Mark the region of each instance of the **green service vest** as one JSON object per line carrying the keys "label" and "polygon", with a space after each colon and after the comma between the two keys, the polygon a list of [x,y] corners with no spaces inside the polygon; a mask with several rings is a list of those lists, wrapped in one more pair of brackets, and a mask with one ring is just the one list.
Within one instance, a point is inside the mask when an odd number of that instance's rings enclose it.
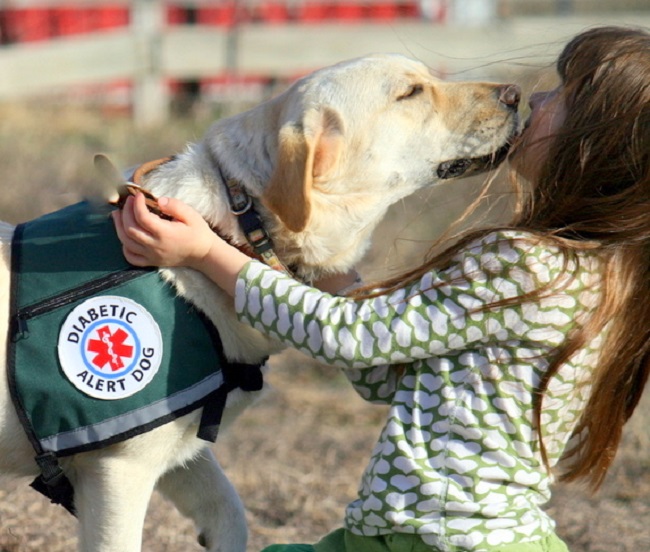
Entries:
{"label": "green service vest", "polygon": [[[8,371],[14,405],[45,473],[53,458],[102,447],[150,430],[200,407],[220,394],[219,411],[204,409],[204,425],[218,424],[226,393],[235,386],[257,391],[262,385],[259,366],[233,365],[226,362],[215,327],[196,308],[181,298],[156,270],[133,268],[125,260],[109,214],[111,208],[83,202],[17,226],[12,246],[12,292]],[[200,436],[209,440],[216,438],[216,428],[208,429]],[[249,381],[232,383],[243,375]]]}

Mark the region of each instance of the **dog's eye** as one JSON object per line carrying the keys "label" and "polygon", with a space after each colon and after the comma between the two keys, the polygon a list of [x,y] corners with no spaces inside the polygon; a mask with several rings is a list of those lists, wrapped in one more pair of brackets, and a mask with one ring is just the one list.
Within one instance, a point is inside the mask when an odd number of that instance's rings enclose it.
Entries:
{"label": "dog's eye", "polygon": [[409,99],[414,97],[418,95],[424,91],[424,86],[420,84],[415,84],[410,86],[406,92],[397,98],[398,101]]}

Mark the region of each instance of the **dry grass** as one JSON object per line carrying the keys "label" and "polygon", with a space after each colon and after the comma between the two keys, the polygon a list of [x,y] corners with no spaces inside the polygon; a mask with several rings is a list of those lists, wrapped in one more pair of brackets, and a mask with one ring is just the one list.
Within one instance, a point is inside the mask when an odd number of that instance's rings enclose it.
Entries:
{"label": "dry grass", "polygon": [[[270,380],[276,389],[238,420],[230,431],[220,436],[214,450],[247,506],[251,552],[275,542],[311,542],[340,524],[345,504],[355,496],[357,483],[382,424],[386,409],[361,402],[336,370],[320,366],[291,351],[275,358]],[[201,135],[206,125],[188,122],[172,124],[161,132],[136,132],[125,119],[104,120],[88,113],[39,111],[22,107],[0,112],[0,162],[3,169],[0,219],[19,221],[77,200],[88,190],[96,186],[91,157],[98,151],[108,152],[123,166],[173,153]],[[647,425],[648,399],[628,427],[620,454],[604,487],[596,497],[591,497],[578,487],[558,487],[551,508],[558,522],[559,531],[574,552],[644,552],[650,549],[650,432]],[[377,242],[364,267],[365,273],[378,276],[419,255],[430,237],[459,211],[476,184],[466,181],[455,188],[431,193],[395,206],[387,222],[379,229]],[[75,549],[75,520],[60,507],[52,506],[23,482],[3,480],[0,485],[0,552],[60,552]],[[199,551],[192,525],[156,494],[148,514],[143,549],[150,552]]]}

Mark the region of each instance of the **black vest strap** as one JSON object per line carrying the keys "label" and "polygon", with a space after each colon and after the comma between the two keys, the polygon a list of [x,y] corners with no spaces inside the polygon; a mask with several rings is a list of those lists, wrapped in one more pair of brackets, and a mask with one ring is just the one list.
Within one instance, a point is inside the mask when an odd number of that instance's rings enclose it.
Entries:
{"label": "black vest strap", "polygon": [[71,514],[76,516],[76,511],[74,505],[74,490],[69,480],[62,470],[55,454],[51,452],[45,452],[36,456],[35,459],[41,470],[41,474],[32,482],[30,486],[37,491],[49,498],[52,503],[61,505],[67,509]]}
{"label": "black vest strap", "polygon": [[238,363],[225,363],[221,369],[224,376],[224,382],[222,386],[210,394],[203,408],[202,416],[199,429],[197,433],[198,438],[211,442],[215,442],[217,438],[227,398],[228,393],[237,388],[247,391],[260,391],[263,386],[263,376],[260,365],[254,365]]}

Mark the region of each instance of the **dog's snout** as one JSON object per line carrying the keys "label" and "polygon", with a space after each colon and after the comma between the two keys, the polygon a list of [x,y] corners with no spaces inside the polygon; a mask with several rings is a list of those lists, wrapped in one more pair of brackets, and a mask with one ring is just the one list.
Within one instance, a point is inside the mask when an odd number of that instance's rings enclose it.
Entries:
{"label": "dog's snout", "polygon": [[515,109],[517,108],[520,102],[521,98],[521,90],[519,86],[512,84],[500,87],[499,92],[499,101],[508,107]]}

